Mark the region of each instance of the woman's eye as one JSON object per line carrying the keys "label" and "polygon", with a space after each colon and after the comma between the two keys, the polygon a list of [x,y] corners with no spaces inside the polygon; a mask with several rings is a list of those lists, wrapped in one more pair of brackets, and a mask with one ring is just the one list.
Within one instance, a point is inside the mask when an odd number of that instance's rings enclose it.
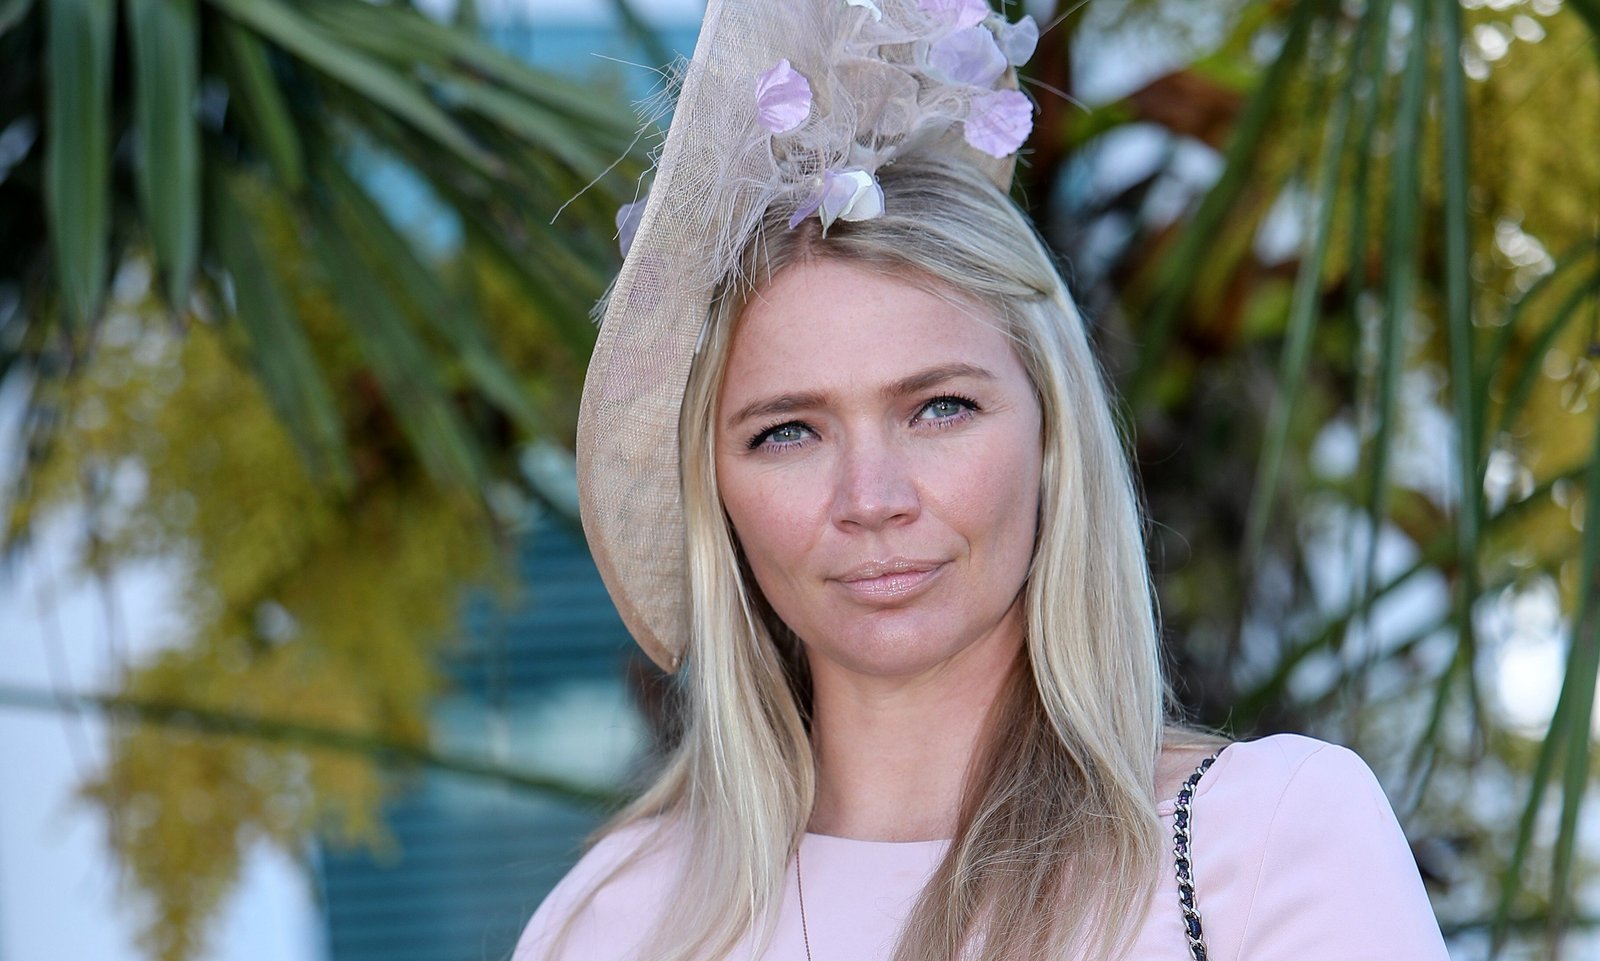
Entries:
{"label": "woman's eye", "polygon": [[786,423],[769,428],[759,433],[750,441],[749,446],[752,450],[765,446],[776,447],[786,447],[796,445],[806,440],[809,430],[799,423]]}
{"label": "woman's eye", "polygon": [[947,420],[958,417],[977,408],[973,402],[957,397],[947,396],[935,398],[923,406],[918,419],[932,421]]}

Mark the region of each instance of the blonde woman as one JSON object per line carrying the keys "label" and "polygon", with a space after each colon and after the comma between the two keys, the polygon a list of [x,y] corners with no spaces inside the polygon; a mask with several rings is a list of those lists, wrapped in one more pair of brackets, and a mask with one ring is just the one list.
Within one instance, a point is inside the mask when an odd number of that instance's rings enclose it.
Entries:
{"label": "blonde woman", "polygon": [[1022,137],[1010,69],[1027,55],[1031,22],[1009,23],[968,0],[713,2],[685,78],[649,199],[619,222],[631,248],[607,303],[580,418],[579,465],[586,534],[619,611],[647,653],[675,675],[681,741],[650,788],[610,824],[529,921],[515,959],[846,961],[1086,959],[1277,961],[1445,959],[1442,939],[1401,830],[1369,768],[1349,750],[1295,734],[1236,743],[1173,723],[1161,667],[1137,497],[1103,382],[1072,303],[1049,256],[1005,191]]}

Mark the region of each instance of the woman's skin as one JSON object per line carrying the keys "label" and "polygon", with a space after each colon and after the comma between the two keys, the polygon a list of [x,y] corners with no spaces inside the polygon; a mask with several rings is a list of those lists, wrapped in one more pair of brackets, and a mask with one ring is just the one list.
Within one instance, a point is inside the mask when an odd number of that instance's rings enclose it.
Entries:
{"label": "woman's skin", "polygon": [[[772,607],[804,642],[814,682],[813,734],[820,781],[810,831],[844,837],[895,842],[947,838],[954,833],[962,783],[985,716],[1022,642],[1021,592],[1035,534],[1041,460],[1040,409],[1012,345],[981,308],[934,295],[920,278],[896,279],[839,261],[822,259],[794,264],[779,273],[745,311],[735,335],[717,411],[715,458],[720,494],[757,580]],[[1204,751],[1165,753],[1158,761],[1156,797],[1171,798]]]}
{"label": "woman's skin", "polygon": [[838,261],[813,259],[782,270],[743,314],[730,354],[716,422],[716,471],[723,501],[758,583],[775,611],[803,640],[814,680],[814,741],[819,767],[818,797],[810,827],[815,833],[901,842],[952,836],[962,780],[984,717],[1022,643],[1021,593],[1034,542],[1041,462],[1040,409],[1023,367],[1008,339],[979,308],[936,296],[923,284],[914,285]]}

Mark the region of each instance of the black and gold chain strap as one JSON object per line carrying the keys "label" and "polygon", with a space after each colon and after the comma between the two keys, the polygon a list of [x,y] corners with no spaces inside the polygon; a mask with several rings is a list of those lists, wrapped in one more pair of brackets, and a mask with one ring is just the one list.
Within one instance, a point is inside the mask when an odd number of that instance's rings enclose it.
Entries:
{"label": "black and gold chain strap", "polygon": [[[1217,759],[1220,751],[1204,759],[1187,779],[1177,795],[1174,818],[1174,843],[1175,869],[1181,907],[1192,961],[1207,961],[1201,921],[1195,895],[1190,845],[1191,804],[1196,786],[1201,778]],[[799,852],[795,850],[796,881],[806,961],[811,961]]]}
{"label": "black and gold chain strap", "polygon": [[1174,818],[1174,843],[1175,871],[1185,930],[1188,939],[1191,961],[1208,961],[1194,885],[1190,832],[1191,824],[1191,804],[1197,783],[1218,757],[1219,751],[1204,759],[1186,781],[1177,795]]}

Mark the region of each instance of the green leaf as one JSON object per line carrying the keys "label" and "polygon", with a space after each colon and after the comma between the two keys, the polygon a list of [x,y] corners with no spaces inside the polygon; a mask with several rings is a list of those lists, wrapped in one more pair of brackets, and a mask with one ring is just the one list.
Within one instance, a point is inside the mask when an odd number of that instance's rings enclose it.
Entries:
{"label": "green leaf", "polygon": [[316,246],[331,287],[393,415],[436,482],[480,496],[485,486],[486,472],[478,446],[437,377],[438,366],[389,293],[385,281],[362,255],[357,238],[346,234],[336,219],[320,209],[316,218]]}
{"label": "green leaf", "polygon": [[453,101],[499,124],[525,141],[553,154],[585,177],[598,177],[613,167],[616,158],[607,156],[572,135],[572,121],[518,94],[475,81],[445,81],[440,84],[441,91]]}
{"label": "green leaf", "polygon": [[[1462,32],[1459,0],[1437,0],[1441,49],[1442,149],[1444,168],[1445,307],[1451,366],[1450,386],[1457,443],[1457,482],[1455,575],[1454,592],[1458,638],[1451,664],[1438,681],[1428,723],[1413,747],[1410,768],[1422,774],[1415,779],[1418,795],[1426,789],[1437,756],[1438,732],[1457,674],[1467,677],[1470,693],[1476,694],[1474,666],[1477,662],[1477,639],[1473,606],[1481,595],[1479,561],[1484,479],[1477,448],[1482,436],[1477,417],[1482,406],[1478,393],[1474,352],[1476,333],[1472,315],[1471,243],[1468,198],[1470,182],[1467,161],[1469,157],[1465,81],[1460,55]],[[1480,704],[1475,695],[1471,700],[1475,722]]]}
{"label": "green leaf", "polygon": [[1551,932],[1557,932],[1574,909],[1573,896],[1574,863],[1578,849],[1578,821],[1591,775],[1592,723],[1597,683],[1600,679],[1600,416],[1594,416],[1595,430],[1586,488],[1582,555],[1576,605],[1570,625],[1570,647],[1559,702],[1571,702],[1560,722],[1567,728],[1560,736],[1565,739],[1564,769],[1562,773],[1562,804],[1551,881]]}
{"label": "green leaf", "polygon": [[18,23],[30,12],[33,5],[33,0],[0,0],[0,36]]}
{"label": "green leaf", "polygon": [[[1234,701],[1233,711],[1240,718],[1254,718],[1281,699],[1296,667],[1308,657],[1325,650],[1334,639],[1371,604],[1389,595],[1415,578],[1435,570],[1456,552],[1455,532],[1451,531],[1424,546],[1419,556],[1411,565],[1371,591],[1369,597],[1355,599],[1341,611],[1322,620],[1316,629],[1292,640],[1278,657],[1271,675],[1261,682],[1242,689]],[[1545,502],[1557,484],[1576,480],[1589,469],[1585,462],[1541,480],[1523,499],[1508,504],[1485,522],[1485,529],[1491,531],[1516,522],[1531,509]]]}
{"label": "green leaf", "polygon": [[586,358],[593,347],[598,331],[588,320],[588,313],[604,286],[595,282],[593,266],[577,260],[564,249],[551,245],[560,233],[536,218],[529,218],[527,225],[536,237],[525,246],[541,253],[531,257],[512,245],[492,221],[473,212],[468,229],[481,243],[479,250],[489,255],[508,272],[524,295],[563,343],[577,357]]}
{"label": "green leaf", "polygon": [[572,122],[566,134],[617,147],[631,143],[637,133],[633,112],[617,109],[617,103],[609,97],[596,97],[594,90],[557,75],[535,69],[480,38],[449,28],[412,11],[400,11],[364,3],[316,3],[308,13],[339,39],[410,69],[422,63],[444,76],[475,80],[526,98],[529,103],[561,115]]}
{"label": "green leaf", "polygon": [[256,36],[233,21],[220,18],[216,26],[226,52],[222,64],[229,77],[229,89],[244,127],[269,162],[284,187],[292,193],[299,193],[305,186],[305,170],[303,149],[283,93],[273,75],[264,46]]}
{"label": "green leaf", "polygon": [[318,174],[329,190],[341,228],[351,237],[361,238],[361,248],[370,252],[389,289],[403,294],[416,313],[446,340],[476,386],[533,437],[548,431],[548,419],[540,414],[511,371],[501,362],[483,331],[475,321],[475,312],[441,284],[433,267],[424,263],[356,182],[352,180],[336,160],[319,165]]}
{"label": "green leaf", "polygon": [[[1600,37],[1600,0],[1568,0],[1567,7],[1583,20],[1591,35],[1595,37]],[[1600,57],[1600,44],[1590,43],[1597,57]]]}
{"label": "green leaf", "polygon": [[[1350,189],[1350,222],[1346,245],[1346,278],[1343,300],[1348,307],[1344,318],[1353,331],[1360,326],[1357,310],[1366,295],[1369,238],[1368,217],[1374,161],[1377,153],[1374,147],[1382,106],[1386,98],[1388,71],[1382,68],[1384,54],[1388,50],[1393,0],[1375,0],[1378,31],[1373,38],[1372,57],[1364,66],[1370,79],[1358,88],[1358,101],[1354,124],[1358,132]],[[1359,356],[1351,359],[1352,369],[1360,370],[1362,365]],[[1359,353],[1361,338],[1355,337],[1351,341]]]}
{"label": "green leaf", "polygon": [[[546,323],[559,342],[578,359],[588,358],[598,332],[589,319],[590,309],[606,287],[606,278],[598,265],[605,261],[580,255],[572,232],[556,229],[541,212],[524,203],[509,204],[509,211],[491,209],[461,188],[435,156],[409,154],[407,158],[423,172],[446,199],[461,214],[468,241],[512,278],[537,317]],[[527,236],[513,239],[503,225],[507,215]]]}
{"label": "green leaf", "polygon": [[97,317],[104,293],[108,259],[110,163],[110,118],[109,103],[115,9],[112,0],[52,0],[47,9],[47,127],[45,132],[46,202],[56,273],[69,321],[85,326]]}
{"label": "green leaf", "polygon": [[385,732],[306,723],[297,719],[261,714],[244,705],[227,710],[197,702],[122,695],[109,696],[42,690],[0,683],[0,707],[59,713],[97,713],[161,727],[258,742],[349,754],[400,770],[420,766],[454,775],[479,778],[511,789],[530,791],[601,811],[614,809],[627,800],[626,793],[601,787],[565,776],[506,764],[469,753],[443,753],[421,744],[405,742]]}
{"label": "green leaf", "polygon": [[1178,315],[1208,260],[1207,249],[1215,243],[1236,198],[1250,181],[1256,156],[1268,124],[1289,84],[1289,77],[1304,55],[1314,15],[1323,0],[1296,0],[1289,18],[1288,29],[1275,59],[1265,71],[1241,112],[1225,153],[1221,175],[1205,196],[1193,216],[1183,228],[1171,252],[1163,256],[1164,270],[1158,282],[1156,298],[1141,326],[1138,359],[1127,392],[1131,408],[1142,407],[1157,380],[1158,369],[1171,340]]}
{"label": "green leaf", "polygon": [[261,246],[255,206],[245,198],[246,178],[215,167],[210,172],[207,193],[208,237],[232,280],[236,317],[250,344],[250,356],[265,393],[297,443],[312,472],[345,491],[355,484],[338,408],[317,363],[309,341],[296,316],[270,251]]}
{"label": "green leaf", "polygon": [[292,8],[276,0],[208,0],[242,24],[252,28],[304,62],[400,118],[482,174],[493,177],[502,174],[502,164],[471,141],[454,120],[410,80],[351,48],[329,38],[323,31]]}
{"label": "green leaf", "polygon": [[1368,38],[1382,31],[1375,18],[1388,15],[1380,4],[1370,4],[1364,12],[1351,43],[1344,83],[1334,103],[1317,171],[1319,200],[1315,208],[1316,219],[1309,232],[1309,243],[1299,263],[1274,398],[1251,495],[1243,558],[1244,570],[1255,570],[1272,510],[1288,440],[1299,386],[1304,380],[1313,334],[1319,314],[1319,299],[1330,242],[1350,114],[1357,87],[1364,81],[1364,67],[1370,60],[1373,45]]}
{"label": "green leaf", "polygon": [[[1549,272],[1541,276],[1526,290],[1512,300],[1496,322],[1498,328],[1483,361],[1476,392],[1479,400],[1478,423],[1487,426],[1487,410],[1494,380],[1516,336],[1521,330],[1520,321],[1524,312],[1546,292],[1556,287],[1558,281],[1564,281],[1568,272],[1600,250],[1593,239],[1587,239],[1560,254]],[[1493,449],[1499,431],[1510,423],[1502,419],[1493,432],[1486,434],[1480,448],[1480,459],[1486,462],[1489,451]],[[1533,357],[1543,356],[1540,351],[1529,355]]]}
{"label": "green leaf", "polygon": [[1600,417],[1594,417],[1595,434],[1586,471],[1584,528],[1577,599],[1570,626],[1569,651],[1556,707],[1538,755],[1511,854],[1501,879],[1500,896],[1492,922],[1491,960],[1499,956],[1510,928],[1511,910],[1522,887],[1522,874],[1550,778],[1560,770],[1562,787],[1561,810],[1552,866],[1549,918],[1552,940],[1560,935],[1563,919],[1570,914],[1573,864],[1577,849],[1577,822],[1591,773],[1592,719],[1600,661]]}
{"label": "green leaf", "polygon": [[[1421,167],[1421,131],[1430,53],[1428,40],[1428,6],[1424,4],[1412,8],[1417,20],[1410,36],[1399,107],[1393,125],[1394,146],[1384,263],[1387,268],[1380,342],[1376,426],[1366,472],[1368,527],[1365,560],[1354,582],[1354,590],[1366,597],[1374,582],[1381,525],[1388,514],[1389,458],[1397,420],[1400,382],[1405,366],[1408,330],[1415,299],[1420,248]],[[1362,605],[1363,619],[1370,624],[1371,603]]]}
{"label": "green leaf", "polygon": [[1580,309],[1600,295],[1600,269],[1596,269],[1580,284],[1568,293],[1533,338],[1524,361],[1515,367],[1515,377],[1505,395],[1494,436],[1499,436],[1510,431],[1525,408],[1542,367],[1542,361],[1573,319],[1583,316]]}
{"label": "green leaf", "polygon": [[141,150],[136,179],[144,215],[166,284],[167,301],[175,311],[184,309],[198,256],[200,213],[200,150],[195,108],[198,79],[198,45],[195,0],[127,0],[126,11],[133,52],[135,116]]}

